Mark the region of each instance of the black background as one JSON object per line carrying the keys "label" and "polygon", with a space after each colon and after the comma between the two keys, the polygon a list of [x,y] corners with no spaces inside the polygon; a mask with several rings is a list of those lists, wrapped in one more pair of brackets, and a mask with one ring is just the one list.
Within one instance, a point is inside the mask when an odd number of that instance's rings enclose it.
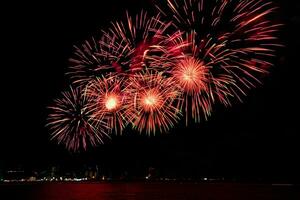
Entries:
{"label": "black background", "polygon": [[48,131],[45,127],[47,112],[46,107],[68,86],[68,81],[65,75],[69,58],[75,45],[90,37],[102,28],[108,28],[110,21],[123,18],[126,9],[133,11],[138,11],[142,8],[151,6],[152,0],[113,0],[105,1],[99,0],[95,2],[86,1],[65,3],[59,2],[12,2],[4,7],[1,39],[2,48],[1,71],[1,101],[2,109],[0,141],[0,168],[12,168],[20,166],[32,169],[44,168],[54,165],[61,165],[72,168],[84,164],[92,164],[97,163],[118,172],[126,170],[133,174],[145,174],[148,167],[152,166],[159,169],[161,174],[166,174],[195,177],[203,175],[217,175],[229,177],[260,177],[273,180],[292,181],[297,181],[300,166],[299,161],[299,100],[298,96],[299,56],[300,31],[298,30],[300,23],[300,5],[299,1],[276,0],[280,7],[279,15],[285,24],[281,32],[282,40],[286,47],[281,51],[276,64],[271,70],[270,75],[264,79],[264,85],[253,90],[244,99],[244,103],[237,103],[230,108],[217,108],[208,122],[192,125],[188,127],[180,126],[172,130],[170,134],[152,137],[142,136],[136,133],[128,131],[121,137],[116,137],[110,142],[104,145],[80,154],[73,154],[68,152],[62,147],[50,141]]}

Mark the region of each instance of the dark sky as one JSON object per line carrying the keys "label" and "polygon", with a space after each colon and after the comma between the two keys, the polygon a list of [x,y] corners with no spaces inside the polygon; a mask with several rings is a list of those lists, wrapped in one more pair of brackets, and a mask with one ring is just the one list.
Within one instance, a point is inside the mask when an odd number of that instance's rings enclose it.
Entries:
{"label": "dark sky", "polygon": [[8,13],[3,15],[4,25],[1,40],[3,50],[1,62],[2,102],[2,114],[0,140],[0,165],[7,167],[22,165],[37,168],[57,164],[71,165],[79,163],[99,163],[119,169],[131,170],[148,166],[152,166],[179,174],[188,169],[192,175],[208,174],[229,176],[233,175],[248,176],[256,175],[290,180],[295,178],[300,168],[298,161],[300,149],[299,141],[299,100],[298,96],[299,88],[298,77],[299,71],[300,17],[299,13],[300,5],[298,1],[277,0],[281,8],[280,17],[286,25],[282,30],[282,40],[286,47],[280,54],[276,65],[271,71],[270,75],[265,78],[263,86],[251,91],[248,97],[244,98],[244,104],[237,103],[231,108],[217,108],[210,120],[199,125],[193,125],[188,128],[183,127],[174,129],[170,134],[148,138],[133,133],[129,133],[122,137],[117,137],[110,143],[79,155],[73,155],[49,140],[48,130],[44,127],[47,114],[46,106],[68,85],[66,74],[68,59],[72,52],[72,46],[91,36],[97,31],[108,26],[111,20],[120,19],[127,8],[134,11],[151,4],[151,0],[112,0],[106,1],[100,0],[96,3],[85,1],[81,3],[60,3],[56,2],[40,3],[26,3],[12,2],[7,8]]}

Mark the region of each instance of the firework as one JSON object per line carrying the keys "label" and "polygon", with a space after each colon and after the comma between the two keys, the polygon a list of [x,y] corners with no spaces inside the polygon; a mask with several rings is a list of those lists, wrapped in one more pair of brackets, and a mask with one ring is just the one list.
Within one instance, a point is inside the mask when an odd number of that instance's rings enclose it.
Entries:
{"label": "firework", "polygon": [[[272,64],[272,59],[276,49],[280,45],[276,36],[277,31],[281,25],[271,20],[272,14],[277,8],[268,0],[217,0],[213,1],[203,0],[165,0],[167,6],[157,6],[160,12],[167,18],[173,21],[173,27],[177,30],[184,31],[183,40],[190,43],[191,48],[183,48],[182,54],[192,56],[202,62],[207,66],[211,67],[210,72],[213,78],[219,82],[214,86],[222,86],[214,88],[214,91],[224,91],[220,99],[222,104],[229,105],[228,96],[236,97],[240,99],[240,94],[245,95],[247,90],[259,84],[262,74],[267,73],[268,69]],[[215,93],[219,99],[220,92],[215,92]]]}
{"label": "firework", "polygon": [[103,56],[102,53],[103,52],[102,47],[99,43],[98,39],[92,38],[91,40],[87,40],[79,47],[75,46],[74,54],[72,56],[69,60],[70,62],[69,70],[67,74],[71,79],[74,84],[78,84],[83,87],[92,79],[105,75],[106,73],[119,72],[120,70],[115,66],[111,62],[107,56]]}
{"label": "firework", "polygon": [[107,134],[108,128],[104,122],[98,123],[97,126],[91,123],[89,119],[92,112],[87,108],[88,102],[86,98],[82,94],[82,90],[79,88],[74,89],[70,86],[70,90],[62,93],[62,97],[55,100],[53,106],[49,106],[50,112],[47,125],[51,132],[51,139],[54,139],[58,141],[58,143],[63,143],[69,151],[79,151],[82,147],[85,151],[88,145],[95,146],[104,142],[104,138],[110,138]]}
{"label": "firework", "polygon": [[86,84],[91,79],[114,72],[119,73],[132,73],[144,69],[147,64],[148,55],[153,49],[157,48],[159,41],[162,41],[163,34],[170,25],[170,23],[165,23],[161,21],[159,15],[153,17],[148,15],[147,12],[142,11],[134,17],[132,17],[126,12],[126,20],[113,23],[112,24],[111,28],[106,31],[102,30],[99,39],[93,38],[84,42],[80,47],[75,47],[75,51],[74,54],[70,60],[70,65],[68,75],[70,76],[74,83]]}
{"label": "firework", "polygon": [[[114,23],[112,23],[112,27],[108,31],[104,33],[104,40],[101,41],[102,45],[107,47],[108,51],[106,51],[109,56],[112,52],[117,54],[118,61],[116,63],[125,71],[129,71],[132,73],[134,73],[144,69],[148,64],[148,60],[150,52],[158,46],[159,42],[163,40],[165,31],[170,25],[170,23],[166,23],[161,20],[159,15],[153,16],[148,16],[147,12],[142,11],[134,17],[136,18],[131,17],[127,11],[126,16],[126,21],[122,21]],[[115,44],[120,44],[126,49],[127,55],[121,54],[110,47],[112,43],[116,46]],[[124,52],[124,48],[122,49]]]}
{"label": "firework", "polygon": [[160,73],[152,73],[148,71],[144,73],[139,73],[129,78],[128,85],[126,91],[129,93],[127,94],[132,96],[132,99],[130,107],[134,108],[132,123],[134,128],[141,132],[147,132],[147,134],[154,134],[157,130],[161,132],[165,132],[169,130],[178,120],[180,114],[178,109],[174,106],[174,102],[178,100],[179,94],[176,84],[172,78],[165,77]]}
{"label": "firework", "polygon": [[[248,90],[260,84],[263,75],[267,74],[269,68],[272,64],[277,48],[281,46],[277,36],[280,25],[271,19],[277,7],[269,0],[164,0],[157,7],[160,13],[150,17],[145,10],[133,17],[126,13],[126,20],[112,23],[110,28],[75,48],[68,74],[75,85],[80,84],[78,88],[63,93],[63,98],[55,100],[55,105],[50,107],[52,112],[49,116],[47,125],[50,129],[52,138],[65,145],[70,150],[77,150],[82,146],[85,150],[89,143],[94,146],[99,143],[112,132],[121,133],[128,124],[132,124],[133,128],[150,135],[159,132],[166,132],[177,123],[181,115],[185,115],[187,126],[190,118],[198,123],[202,118],[207,119],[211,115],[214,105],[218,103],[229,107],[235,98],[242,101],[241,96],[247,95]],[[83,93],[80,88],[85,88]]]}
{"label": "firework", "polygon": [[209,68],[205,66],[202,62],[198,61],[191,57],[186,57],[188,58],[183,59],[176,64],[173,68],[171,73],[174,77],[174,79],[181,89],[183,95],[182,100],[180,105],[181,110],[184,106],[186,117],[186,125],[187,123],[189,113],[191,113],[193,118],[198,123],[202,114],[206,117],[210,115],[211,109],[211,101],[210,94],[211,96],[210,85],[210,79]]}
{"label": "firework", "polygon": [[128,123],[132,115],[131,112],[132,109],[128,106],[130,98],[131,97],[125,96],[124,79],[110,74],[108,77],[97,78],[97,79],[90,81],[86,88],[85,95],[89,99],[89,103],[88,107],[93,113],[91,116],[92,120],[96,122],[96,124],[101,123],[104,121],[107,123],[110,129],[115,131],[115,133],[122,133],[122,131]]}
{"label": "firework", "polygon": [[152,62],[149,68],[164,72],[167,76],[171,76],[179,86],[182,95],[180,103],[178,104],[178,108],[185,111],[186,120],[186,124],[188,124],[188,118],[192,118],[196,122],[200,122],[201,117],[207,120],[211,114],[212,106],[216,99],[226,105],[231,104],[228,97],[232,97],[231,92],[227,85],[235,85],[234,81],[231,76],[224,74],[218,74],[217,78],[212,72],[215,60],[211,61],[206,55],[201,55],[202,47],[196,44],[196,33],[194,32],[184,34],[177,32],[176,37],[174,34],[164,43],[168,45],[160,45],[161,54],[160,58],[154,59],[153,64]]}

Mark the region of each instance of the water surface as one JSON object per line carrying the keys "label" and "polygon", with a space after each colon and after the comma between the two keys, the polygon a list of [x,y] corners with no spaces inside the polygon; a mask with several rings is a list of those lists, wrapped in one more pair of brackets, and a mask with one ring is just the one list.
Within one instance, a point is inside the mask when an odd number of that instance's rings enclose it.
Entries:
{"label": "water surface", "polygon": [[293,200],[300,199],[299,188],[294,185],[284,184],[248,184],[226,183],[159,183],[155,182],[141,183],[71,183],[58,183],[53,182],[49,183],[35,183],[13,184],[9,183],[0,185],[0,199],[3,200],[17,199],[48,200],[132,200],[164,200],[168,199],[173,200],[191,200],[195,199],[206,200]]}

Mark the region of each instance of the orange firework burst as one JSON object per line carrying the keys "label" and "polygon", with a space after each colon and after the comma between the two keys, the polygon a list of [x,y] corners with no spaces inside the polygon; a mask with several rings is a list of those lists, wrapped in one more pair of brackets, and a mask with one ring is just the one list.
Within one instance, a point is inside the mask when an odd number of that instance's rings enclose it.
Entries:
{"label": "orange firework burst", "polygon": [[155,73],[145,72],[145,74],[139,73],[129,78],[128,83],[127,89],[128,95],[131,95],[133,99],[130,106],[134,108],[133,116],[131,121],[132,121],[133,126],[141,132],[146,131],[148,135],[154,133],[158,130],[161,132],[165,132],[169,130],[178,120],[179,110],[173,105],[174,101],[178,100],[179,94],[176,84],[172,78],[168,78],[159,73]]}
{"label": "orange firework burst", "polygon": [[120,77],[110,75],[107,79],[106,77],[98,78],[94,80],[90,81],[86,88],[85,94],[89,100],[89,109],[93,111],[93,115],[91,116],[92,120],[98,123],[102,123],[103,121],[107,123],[111,130],[113,130],[117,133],[121,133],[130,119],[131,116],[130,111],[131,110],[128,106],[128,102],[129,98],[124,95],[123,78],[118,78]]}
{"label": "orange firework burst", "polygon": [[211,82],[209,71],[209,67],[205,66],[203,62],[197,60],[192,57],[187,57],[187,58],[180,60],[172,69],[171,73],[174,77],[174,79],[181,88],[183,97],[181,103],[178,105],[182,108],[180,109],[185,108],[186,120],[186,125],[188,122],[188,116],[190,112],[193,118],[198,123],[203,113],[206,119],[209,114],[210,116],[211,108],[211,101],[210,80]]}
{"label": "orange firework burst", "polygon": [[178,82],[182,89],[188,93],[191,94],[196,92],[197,93],[202,90],[206,90],[208,81],[209,68],[205,66],[203,62],[196,60],[195,59],[191,57],[187,57],[187,58],[180,60],[173,68],[172,73],[174,77]]}
{"label": "orange firework burst", "polygon": [[160,58],[155,60],[149,68],[162,71],[169,76],[173,77],[176,82],[180,87],[182,95],[181,101],[179,101],[178,107],[185,110],[186,120],[187,125],[189,116],[198,123],[203,116],[205,120],[210,116],[212,109],[212,105],[215,101],[216,98],[225,105],[229,105],[229,101],[228,97],[232,96],[231,92],[228,88],[228,84],[234,84],[234,81],[231,76],[217,73],[218,76],[214,76],[213,70],[215,60],[212,60],[207,54],[203,54],[205,50],[204,46],[196,44],[196,33],[194,32],[182,34],[178,33],[176,37],[171,37],[175,40],[170,40],[166,46],[161,45],[159,49],[163,52]]}
{"label": "orange firework burst", "polygon": [[105,122],[101,122],[96,125],[92,123],[89,119],[92,112],[87,106],[88,105],[88,101],[82,93],[82,90],[79,88],[73,89],[71,86],[70,90],[62,93],[62,98],[56,99],[53,105],[48,107],[52,112],[49,114],[48,121],[47,125],[51,131],[51,138],[56,140],[60,143],[62,143],[71,151],[76,151],[82,148],[86,151],[88,144],[95,146],[102,143],[104,138],[110,138],[107,134],[108,128]]}
{"label": "orange firework burst", "polygon": [[[263,74],[267,73],[268,67],[272,66],[272,61],[276,50],[280,45],[278,40],[277,33],[281,24],[277,24],[275,20],[271,20],[272,15],[277,8],[274,5],[270,0],[245,0],[241,1],[229,0],[220,0],[216,1],[202,0],[165,0],[166,6],[162,5],[157,7],[162,14],[168,19],[173,21],[173,25],[176,29],[186,33],[182,39],[189,42],[191,47],[188,51],[184,46],[182,52],[184,55],[191,56],[202,61],[207,66],[211,67],[210,73],[214,79],[214,89],[216,96],[223,104],[228,105],[230,104],[228,97],[236,97],[241,100],[240,95],[246,95],[247,90],[261,83],[260,79]],[[219,91],[224,91],[221,96]]]}

